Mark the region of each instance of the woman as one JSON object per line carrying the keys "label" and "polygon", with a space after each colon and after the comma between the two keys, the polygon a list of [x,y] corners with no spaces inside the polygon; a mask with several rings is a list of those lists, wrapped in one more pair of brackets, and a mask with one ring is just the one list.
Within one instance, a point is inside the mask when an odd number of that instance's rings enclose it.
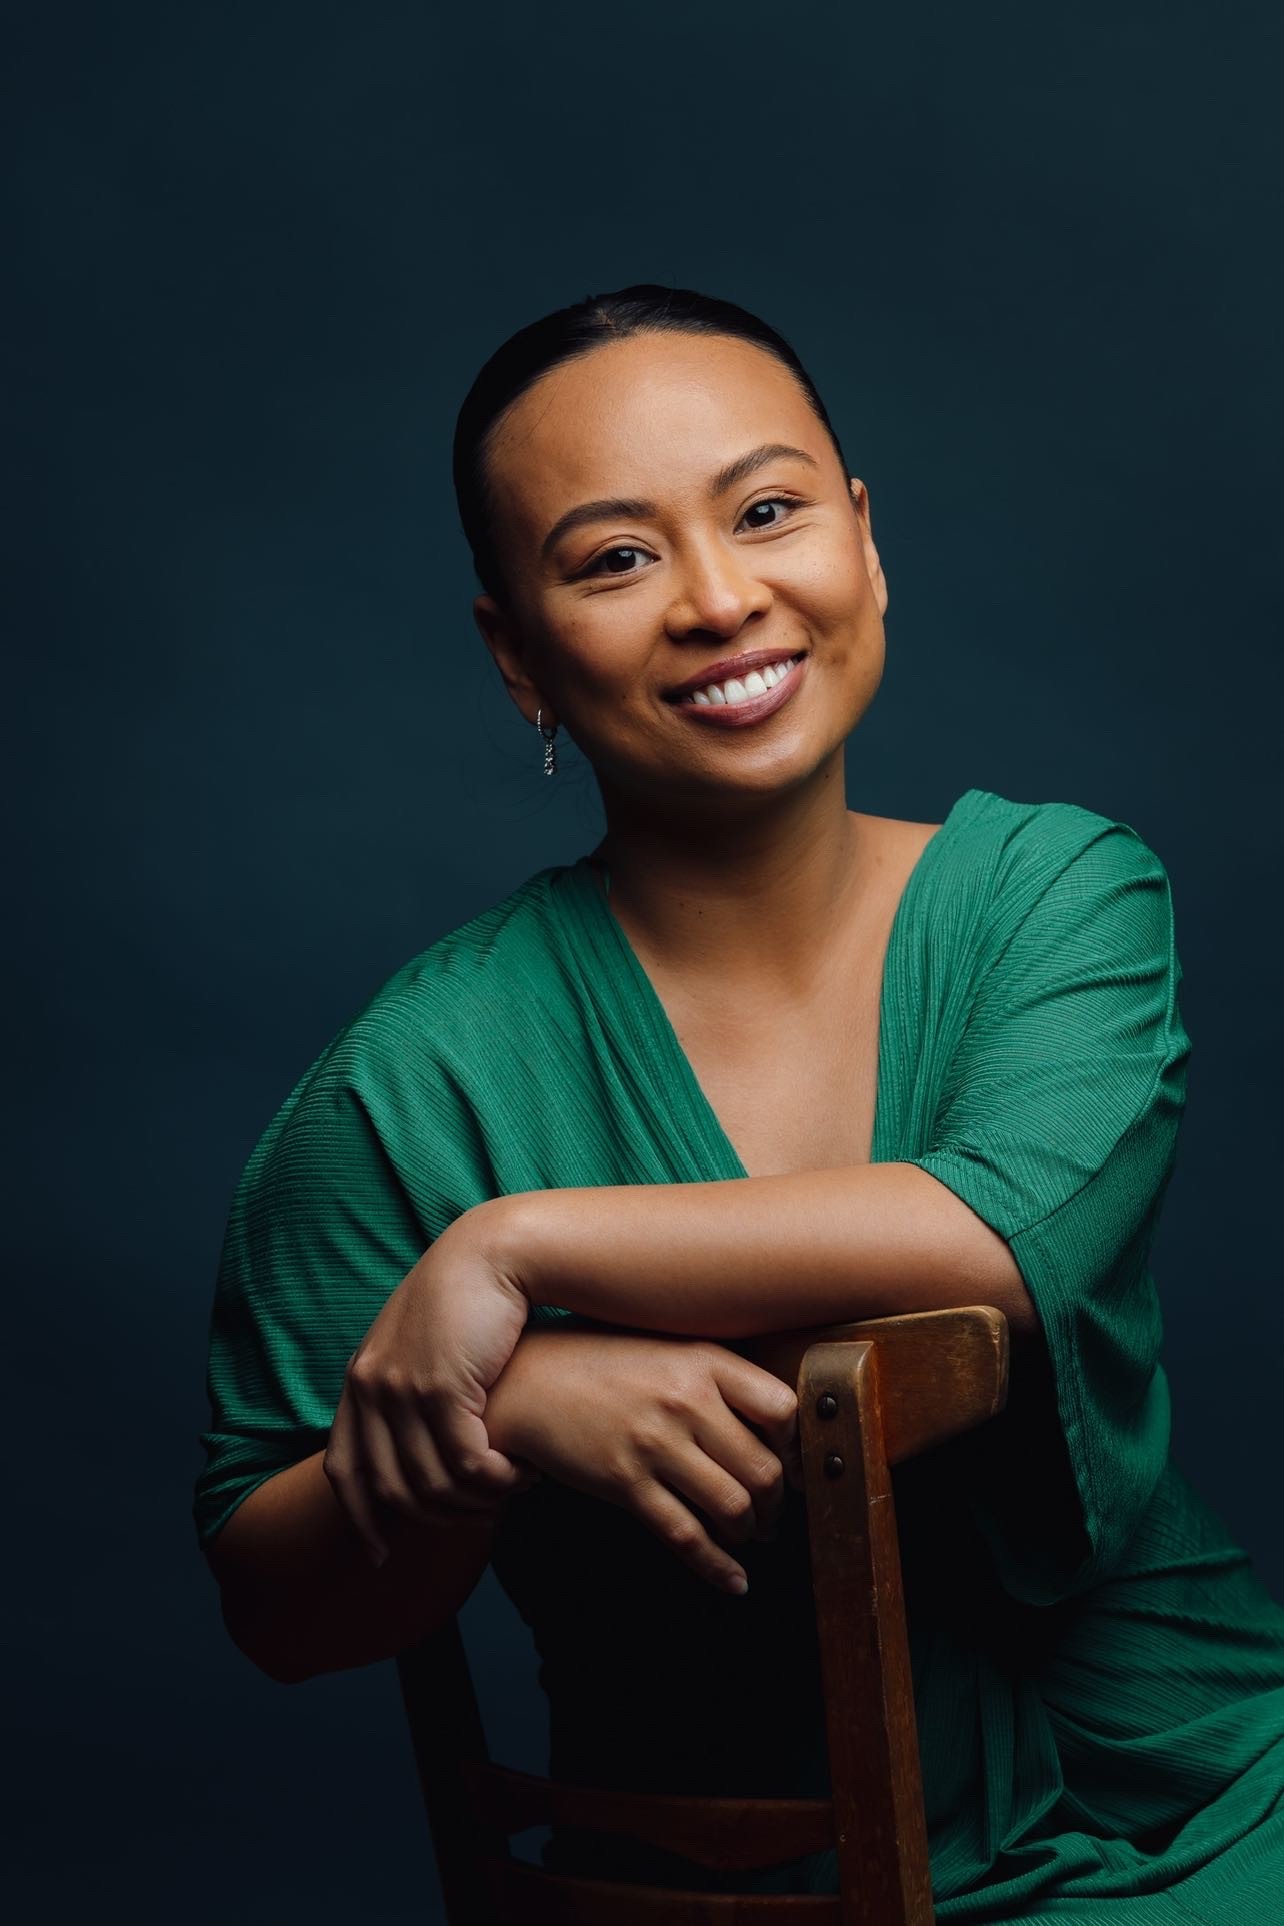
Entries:
{"label": "woman", "polygon": [[[482,586],[475,617],[506,686],[552,760],[563,727],[595,770],[608,829],[594,854],[546,871],[399,970],[299,1081],[249,1160],[229,1221],[211,1339],[212,1422],[196,1514],[233,1638],[271,1675],[290,1680],[395,1655],[463,1602],[489,1559],[536,1634],[550,1706],[553,1775],[601,1783],[823,1795],[826,1769],[792,1393],[736,1347],[767,1331],[979,1301],[1002,1309],[1014,1336],[1013,1400],[1001,1420],[898,1472],[897,1490],[936,1901],[940,1918],[1129,1922],[1266,1919],[1284,1910],[1284,1616],[1168,1461],[1168,1404],[1148,1250],[1174,1158],[1188,1053],[1166,873],[1133,830],[1071,803],[1022,804],[973,788],[936,824],[881,819],[846,808],[842,749],[880,683],[887,595],[863,483],[851,476],[818,394],[785,341],[738,307],[645,285],[589,300],[524,329],[490,358],[463,406],[456,441],[456,488]],[[639,1849],[558,1835],[545,1860],[623,1877],[692,1872]],[[762,1888],[836,1890],[832,1853],[764,1874]]]}

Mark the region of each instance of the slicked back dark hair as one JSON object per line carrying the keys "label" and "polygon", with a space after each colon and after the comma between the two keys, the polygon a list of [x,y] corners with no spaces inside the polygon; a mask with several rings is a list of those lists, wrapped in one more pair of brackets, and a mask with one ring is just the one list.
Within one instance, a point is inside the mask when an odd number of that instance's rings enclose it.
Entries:
{"label": "slicked back dark hair", "polygon": [[641,282],[613,292],[592,295],[528,324],[506,340],[482,366],[460,408],[453,444],[453,476],[459,512],[481,587],[503,605],[509,599],[495,539],[493,494],[487,469],[491,432],[505,411],[541,377],[555,367],[613,341],[645,333],[676,332],[727,336],[744,340],[771,353],[795,376],[812,410],[827,431],[845,475],[849,473],[839,440],[816,388],[790,343],[767,323],[736,304],[688,290]]}

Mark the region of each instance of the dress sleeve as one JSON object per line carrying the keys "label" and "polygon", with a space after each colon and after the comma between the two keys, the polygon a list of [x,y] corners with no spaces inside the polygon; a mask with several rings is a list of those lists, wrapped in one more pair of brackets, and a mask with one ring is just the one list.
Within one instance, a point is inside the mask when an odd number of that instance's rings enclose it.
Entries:
{"label": "dress sleeve", "polygon": [[1156,855],[1130,827],[1100,818],[1101,832],[1030,887],[1029,874],[1012,885],[1024,906],[1014,929],[987,963],[948,1073],[928,1151],[913,1161],[955,1192],[1009,1244],[1043,1325],[1050,1382],[1014,1355],[1011,1404],[1003,1419],[975,1434],[973,1509],[1010,1594],[1043,1605],[1078,1592],[1117,1566],[1154,1490],[1168,1454],[1170,1405],[1159,1357],[1161,1321],[1148,1253],[1176,1152],[1190,1045],[1178,1011],[1179,970],[1168,876]]}
{"label": "dress sleeve", "polygon": [[431,1242],[385,1147],[356,1079],[331,1057],[321,1059],[289,1096],[258,1143],[238,1183],[224,1237],[211,1314],[207,1381],[211,1427],[199,1437],[207,1457],[196,1484],[194,1516],[201,1545],[212,1538],[243,1499],[270,1475],[324,1447],[342,1391],[345,1366],[386,1299]]}
{"label": "dress sleeve", "polygon": [[[238,1182],[223,1239],[210,1322],[207,1380],[211,1427],[199,1435],[206,1457],[195,1486],[194,1515],[199,1543],[207,1544],[250,1491],[273,1474],[324,1447],[342,1392],[346,1364],[393,1290],[452,1219],[503,1188],[475,1105],[448,1067],[423,1040],[438,1013],[433,1007],[406,1009],[394,996],[339,1035],[290,1093],[256,1146]],[[539,1304],[530,1311],[529,1323],[565,1328],[587,1321]]]}

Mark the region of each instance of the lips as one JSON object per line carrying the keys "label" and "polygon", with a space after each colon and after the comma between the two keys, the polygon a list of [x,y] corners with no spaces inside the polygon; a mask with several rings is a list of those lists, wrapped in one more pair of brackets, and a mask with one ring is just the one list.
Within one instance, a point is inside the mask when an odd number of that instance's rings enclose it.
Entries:
{"label": "lips", "polygon": [[[792,699],[806,675],[810,657],[803,655],[785,677],[764,693],[736,703],[721,706],[703,705],[680,699],[675,704],[676,713],[699,726],[734,730],[750,727],[772,715]],[[778,657],[766,659],[782,660]]]}
{"label": "lips", "polygon": [[664,694],[667,702],[680,702],[683,697],[711,684],[724,682],[732,677],[742,677],[751,671],[790,660],[802,651],[783,649],[763,649],[716,661]]}

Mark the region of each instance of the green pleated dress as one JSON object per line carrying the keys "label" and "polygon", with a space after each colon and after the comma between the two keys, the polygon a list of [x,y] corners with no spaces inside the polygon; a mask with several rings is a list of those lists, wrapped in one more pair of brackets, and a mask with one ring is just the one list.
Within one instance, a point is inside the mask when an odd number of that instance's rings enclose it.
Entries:
{"label": "green pleated dress", "polygon": [[[1150,1926],[1284,1921],[1284,1613],[1169,1459],[1169,1408],[1149,1247],[1176,1153],[1188,1055],[1168,877],[1155,854],[1131,828],[1069,803],[1021,804],[975,788],[961,797],[917,860],[892,923],[884,969],[873,1160],[916,1163],[956,1193],[1009,1242],[1042,1320],[1047,1361],[1016,1360],[1009,1410],[991,1424],[895,1473],[936,1908],[940,1919]],[[545,871],[398,970],[299,1080],[248,1160],[229,1217],[211,1322],[209,1427],[194,1513],[204,1543],[263,1478],[323,1446],[353,1351],[391,1290],[452,1218],[484,1198],[529,1189],[746,1178],[587,859]],[[550,1713],[550,1771],[569,1780],[676,1790],[823,1795],[829,1786],[802,1496],[788,1493],[776,1542],[739,1548],[752,1582],[744,1599],[713,1591],[622,1510],[545,1479],[511,1503],[495,1545],[494,1569],[533,1632]],[[663,1854],[560,1830],[543,1847],[546,1864],[603,1875],[720,1883]],[[767,1891],[836,1890],[834,1854],[817,1854],[736,1883]]]}

